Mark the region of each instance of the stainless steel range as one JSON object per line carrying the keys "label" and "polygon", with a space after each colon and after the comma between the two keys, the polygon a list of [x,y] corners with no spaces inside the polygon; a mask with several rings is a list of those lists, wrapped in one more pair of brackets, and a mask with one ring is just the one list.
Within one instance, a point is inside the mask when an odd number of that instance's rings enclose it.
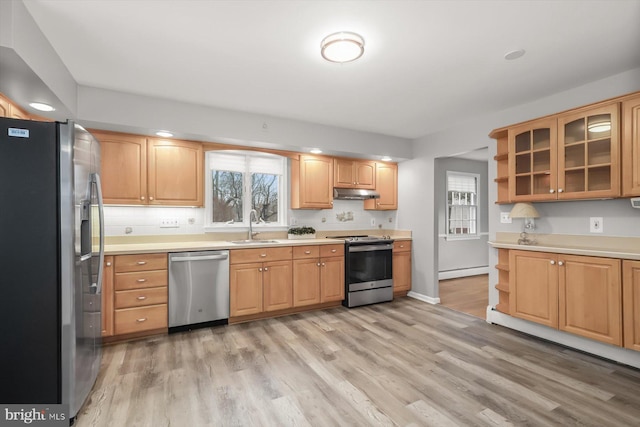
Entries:
{"label": "stainless steel range", "polygon": [[393,240],[388,236],[343,236],[331,237],[345,240],[345,298],[343,305],[350,308],[370,304],[389,301],[393,300],[392,258]]}

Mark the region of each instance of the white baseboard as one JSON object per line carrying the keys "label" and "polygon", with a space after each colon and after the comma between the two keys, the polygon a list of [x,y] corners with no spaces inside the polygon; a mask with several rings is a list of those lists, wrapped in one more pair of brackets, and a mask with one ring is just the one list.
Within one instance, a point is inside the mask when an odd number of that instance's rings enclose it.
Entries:
{"label": "white baseboard", "polygon": [[440,298],[436,298],[430,297],[413,291],[409,291],[407,295],[408,296],[415,299],[432,304],[440,304]]}
{"label": "white baseboard", "polygon": [[565,346],[573,348],[640,369],[640,352],[602,343],[534,323],[513,317],[495,310],[490,305],[487,309],[487,322],[503,326],[545,339]]}
{"label": "white baseboard", "polygon": [[456,278],[465,277],[489,273],[489,266],[479,267],[463,269],[455,270],[440,272],[438,274],[438,279],[443,280]]}

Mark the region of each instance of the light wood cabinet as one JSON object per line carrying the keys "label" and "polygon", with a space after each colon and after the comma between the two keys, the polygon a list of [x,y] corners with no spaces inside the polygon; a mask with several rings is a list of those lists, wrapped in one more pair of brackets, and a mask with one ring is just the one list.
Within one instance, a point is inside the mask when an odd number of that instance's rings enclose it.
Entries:
{"label": "light wood cabinet", "polygon": [[1,95],[0,94],[0,117],[10,117],[10,101]]}
{"label": "light wood cabinet", "polygon": [[91,130],[92,134],[100,141],[103,195],[106,204],[191,206],[203,206],[203,149],[200,143],[188,141],[155,139],[137,135]]}
{"label": "light wood cabinet", "polygon": [[568,255],[557,255],[559,275],[559,329],[568,332],[614,345],[622,346],[622,332],[621,267],[620,260],[614,259]]}
{"label": "light wood cabinet", "polygon": [[398,166],[394,163],[376,163],[376,190],[380,195],[380,199],[369,199],[364,201],[364,209],[369,210],[397,210],[398,208],[397,196],[398,180]]}
{"label": "light wood cabinet", "polygon": [[536,252],[512,250],[510,254],[509,281],[510,288],[509,297],[509,311],[512,316],[535,322],[554,328],[558,328],[558,280],[557,261],[554,254]]}
{"label": "light wood cabinet", "polygon": [[599,341],[614,345],[622,345],[622,298],[621,267],[620,260],[604,258],[515,250],[509,252],[509,293],[510,315]]}
{"label": "light wood cabinet", "polygon": [[313,246],[302,246],[294,247],[293,258],[293,271],[294,307],[298,307],[334,301],[342,301],[344,297],[344,282],[345,278],[344,261],[344,245],[317,245]]}
{"label": "light wood cabinet", "polygon": [[300,155],[298,159],[292,159],[291,164],[291,209],[331,209],[333,206],[333,159],[328,157],[307,155]]}
{"label": "light wood cabinet", "polygon": [[114,292],[113,296],[114,320],[114,335],[138,334],[151,333],[166,331],[168,324],[168,313],[167,309],[168,293],[167,254],[155,254],[119,255],[113,257]]}
{"label": "light wood cabinet", "polygon": [[640,95],[636,95],[622,102],[622,158],[623,163],[622,168],[623,172],[622,177],[623,196],[640,196]]}
{"label": "light wood cabinet", "polygon": [[114,256],[105,256],[104,263],[102,293],[102,336],[112,336],[114,332],[113,318],[114,302]]}
{"label": "light wood cabinet", "polygon": [[376,189],[376,163],[372,161],[355,160],[336,158],[334,161],[334,187],[344,188]]}
{"label": "light wood cabinet", "polygon": [[411,241],[395,241],[393,246],[392,257],[393,284],[394,296],[402,296],[407,294],[411,289]]}
{"label": "light wood cabinet", "polygon": [[499,293],[499,300],[496,306],[496,310],[509,315],[510,309],[510,298],[509,275],[510,270],[509,263],[509,249],[498,249],[498,263],[495,267],[498,273],[498,282],[495,286]]}
{"label": "light wood cabinet", "polygon": [[634,350],[640,351],[640,261],[625,260],[623,263],[623,319],[624,341],[624,347]]}
{"label": "light wood cabinet", "polygon": [[293,306],[292,247],[278,247],[274,248],[240,249],[230,251],[230,317],[236,317],[257,314],[265,312],[287,309]]}

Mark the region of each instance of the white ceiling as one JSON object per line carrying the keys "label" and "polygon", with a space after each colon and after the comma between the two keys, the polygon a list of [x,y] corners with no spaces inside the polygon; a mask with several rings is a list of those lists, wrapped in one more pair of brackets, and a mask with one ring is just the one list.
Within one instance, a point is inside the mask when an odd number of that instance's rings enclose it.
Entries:
{"label": "white ceiling", "polygon": [[[108,0],[25,0],[28,9],[78,84],[205,105],[306,121],[408,138],[418,137],[449,127],[468,116],[494,112],[640,66],[640,0],[544,1],[316,1]],[[342,30],[354,31],[365,37],[365,55],[356,62],[339,65],[322,60],[318,44],[325,35]],[[526,56],[514,61],[504,60],[504,53],[519,48],[526,49]]]}

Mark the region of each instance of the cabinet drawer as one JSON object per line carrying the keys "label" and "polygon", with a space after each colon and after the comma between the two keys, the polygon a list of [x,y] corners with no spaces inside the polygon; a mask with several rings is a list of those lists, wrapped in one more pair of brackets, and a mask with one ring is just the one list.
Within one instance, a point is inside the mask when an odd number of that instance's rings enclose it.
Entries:
{"label": "cabinet drawer", "polygon": [[310,245],[306,246],[293,246],[293,259],[303,259],[318,258],[320,253],[319,246],[317,245]]}
{"label": "cabinet drawer", "polygon": [[147,254],[125,255],[120,255],[115,257],[115,273],[151,270],[156,270],[167,269],[167,254],[162,253],[160,254]]}
{"label": "cabinet drawer", "polygon": [[320,254],[321,258],[338,256],[343,257],[344,255],[344,245],[337,244],[339,245],[324,245],[320,246]]}
{"label": "cabinet drawer", "polygon": [[126,273],[119,273],[115,275],[115,290],[119,291],[122,290],[129,290],[134,289],[167,286],[167,270],[159,270],[155,271],[149,271]]}
{"label": "cabinet drawer", "polygon": [[395,241],[394,244],[393,248],[393,252],[402,252],[411,251],[411,241],[407,241],[403,240],[404,241]]}
{"label": "cabinet drawer", "polygon": [[282,260],[292,260],[292,249],[291,245],[286,247],[274,247],[250,249],[238,249],[230,251],[230,264],[258,262]]}
{"label": "cabinet drawer", "polygon": [[159,305],[149,306],[137,308],[128,308],[115,310],[114,322],[116,335],[125,334],[143,331],[163,328],[167,328],[168,323],[167,318],[167,304],[161,304]]}
{"label": "cabinet drawer", "polygon": [[115,292],[115,308],[117,309],[153,305],[162,304],[167,303],[167,287],[158,287],[156,288],[148,288],[133,290],[119,291]]}

